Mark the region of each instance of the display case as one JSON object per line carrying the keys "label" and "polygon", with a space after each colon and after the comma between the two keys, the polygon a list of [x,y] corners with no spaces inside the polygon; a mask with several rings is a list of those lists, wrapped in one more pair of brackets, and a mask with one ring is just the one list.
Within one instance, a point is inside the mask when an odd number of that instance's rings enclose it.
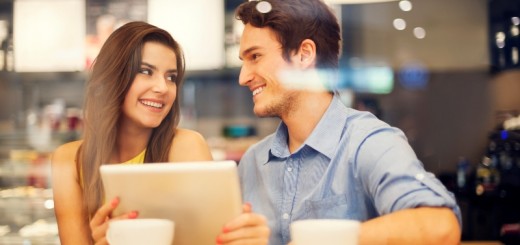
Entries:
{"label": "display case", "polygon": [[54,213],[54,205],[50,177],[50,153],[31,150],[11,150],[8,158],[0,161],[0,244],[5,245],[13,245],[60,244],[58,234],[56,219]]}

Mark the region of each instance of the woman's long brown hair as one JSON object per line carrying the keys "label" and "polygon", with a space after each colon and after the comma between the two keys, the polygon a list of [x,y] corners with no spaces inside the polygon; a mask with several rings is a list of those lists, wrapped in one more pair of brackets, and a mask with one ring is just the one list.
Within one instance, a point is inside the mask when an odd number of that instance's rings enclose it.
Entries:
{"label": "woman's long brown hair", "polygon": [[143,45],[147,42],[157,42],[168,46],[175,52],[178,74],[176,82],[177,86],[177,97],[171,110],[158,127],[154,129],[148,141],[145,162],[166,162],[171,145],[180,116],[179,94],[181,90],[185,68],[184,56],[178,43],[164,30],[144,22],[130,22],[115,30],[102,47],[93,65],[90,76],[86,86],[86,94],[84,104],[84,135],[82,145],[78,151],[76,162],[78,173],[83,189],[83,199],[84,207],[91,219],[103,202],[104,192],[99,170],[100,166],[109,163],[110,156],[116,144],[118,129],[118,123],[122,112],[121,107],[127,93],[141,65]]}

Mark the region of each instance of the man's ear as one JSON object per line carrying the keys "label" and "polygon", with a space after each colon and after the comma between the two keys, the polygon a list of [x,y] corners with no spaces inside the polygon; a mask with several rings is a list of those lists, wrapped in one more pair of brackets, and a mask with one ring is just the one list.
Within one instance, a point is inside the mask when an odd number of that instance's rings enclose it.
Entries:
{"label": "man's ear", "polygon": [[316,62],[316,45],[314,41],[310,39],[306,39],[302,41],[302,42],[299,49],[299,56],[302,67],[307,68],[311,66],[314,66]]}

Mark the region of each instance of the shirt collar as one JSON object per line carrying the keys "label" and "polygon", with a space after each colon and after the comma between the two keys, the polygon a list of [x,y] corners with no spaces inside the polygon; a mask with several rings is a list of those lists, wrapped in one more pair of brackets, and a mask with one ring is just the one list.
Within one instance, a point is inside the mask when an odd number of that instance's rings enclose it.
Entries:
{"label": "shirt collar", "polygon": [[263,161],[264,164],[268,162],[273,158],[286,158],[290,156],[290,154],[287,143],[288,141],[288,132],[286,124],[282,121],[279,125],[276,131],[275,131],[272,143],[267,155],[265,161]]}
{"label": "shirt collar", "polygon": [[310,135],[305,142],[306,144],[329,158],[333,157],[340,140],[344,132],[348,114],[347,112],[347,108],[340,99],[338,95],[335,94],[328,108]]}
{"label": "shirt collar", "polygon": [[[339,96],[335,94],[329,106],[317,125],[305,142],[303,144],[309,146],[328,157],[328,158],[332,158],[338,144],[342,136],[347,117],[347,108],[340,100]],[[288,132],[286,124],[282,121],[275,132],[273,141],[264,164],[273,158],[286,158],[290,156],[290,154],[287,143],[288,141]]]}

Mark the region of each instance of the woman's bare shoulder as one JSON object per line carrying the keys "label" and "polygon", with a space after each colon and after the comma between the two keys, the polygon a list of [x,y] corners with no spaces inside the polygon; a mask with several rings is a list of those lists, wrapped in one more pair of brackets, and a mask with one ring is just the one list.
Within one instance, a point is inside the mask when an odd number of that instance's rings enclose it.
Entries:
{"label": "woman's bare shoulder", "polygon": [[75,161],[77,152],[82,143],[81,139],[80,141],[74,141],[67,143],[64,144],[56,148],[52,155],[52,160],[53,164],[63,164],[69,162],[73,162]]}
{"label": "woman's bare shoulder", "polygon": [[70,185],[73,183],[78,183],[77,169],[76,164],[76,155],[78,150],[82,143],[82,141],[74,141],[62,145],[56,148],[52,155],[51,160],[53,181],[54,185]]}
{"label": "woman's bare shoulder", "polygon": [[193,130],[187,129],[177,128],[175,136],[173,140],[169,155],[170,161],[189,161],[210,160],[212,159],[209,147],[205,139],[200,133]]}
{"label": "woman's bare shoulder", "polygon": [[184,140],[189,140],[187,139],[202,141],[206,142],[205,141],[204,137],[198,132],[193,130],[181,128],[177,128],[176,131],[174,141],[175,139]]}

